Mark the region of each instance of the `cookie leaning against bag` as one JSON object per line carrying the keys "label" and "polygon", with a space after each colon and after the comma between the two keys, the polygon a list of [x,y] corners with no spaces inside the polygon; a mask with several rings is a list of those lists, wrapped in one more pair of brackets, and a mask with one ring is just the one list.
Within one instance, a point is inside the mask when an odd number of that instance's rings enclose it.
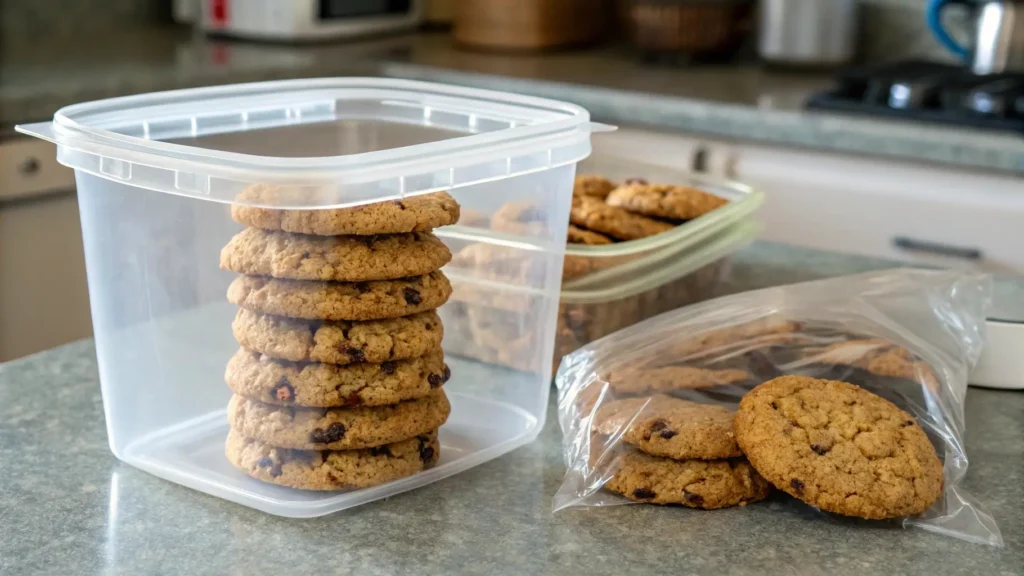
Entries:
{"label": "cookie leaning against bag", "polygon": [[930,441],[913,417],[886,400],[852,384],[799,376],[783,376],[757,386],[742,398],[735,420],[737,442],[755,469],[776,487],[805,502],[830,512],[869,519],[883,519],[919,514],[929,508],[940,496],[943,484],[942,465]]}

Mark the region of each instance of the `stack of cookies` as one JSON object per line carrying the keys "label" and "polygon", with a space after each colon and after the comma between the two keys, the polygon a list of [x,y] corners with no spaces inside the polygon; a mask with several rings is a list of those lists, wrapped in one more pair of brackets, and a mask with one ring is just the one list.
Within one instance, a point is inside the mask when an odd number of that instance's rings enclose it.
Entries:
{"label": "stack of cookies", "polygon": [[[226,367],[226,381],[234,392],[228,408],[230,431],[225,452],[231,462],[251,476],[267,482],[303,489],[330,490],[368,487],[413,474],[434,465],[440,456],[437,430],[447,419],[451,408],[441,386],[451,377],[441,347],[443,328],[435,309],[448,301],[452,288],[440,268],[452,259],[448,248],[430,230],[458,221],[459,205],[445,192],[402,200],[331,210],[289,210],[233,206],[232,219],[249,227],[234,237],[221,253],[221,268],[243,274],[230,285],[227,299],[240,307],[232,328],[241,347]],[[243,193],[250,200],[276,200],[274,187],[256,186]]]}
{"label": "stack of cookies", "polygon": [[595,420],[595,431],[600,434],[611,435],[621,432],[623,441],[632,448],[623,456],[621,467],[605,485],[607,489],[637,501],[664,504],[680,504],[694,508],[715,509],[746,504],[764,499],[772,488],[747,462],[737,444],[733,428],[733,412],[719,405],[701,404],[665,395],[614,400],[601,407]]}

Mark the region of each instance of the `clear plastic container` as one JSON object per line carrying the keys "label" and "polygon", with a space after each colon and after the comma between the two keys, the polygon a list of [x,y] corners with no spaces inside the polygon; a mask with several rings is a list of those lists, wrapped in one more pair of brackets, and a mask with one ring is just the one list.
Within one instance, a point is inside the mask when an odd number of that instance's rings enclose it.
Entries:
{"label": "clear plastic container", "polygon": [[669,168],[602,155],[594,155],[580,163],[577,170],[578,174],[596,174],[619,183],[632,178],[642,178],[652,183],[671,184],[696,188],[726,199],[730,202],[702,216],[684,223],[667,232],[641,239],[604,245],[568,244],[566,250],[563,289],[572,291],[630,276],[632,271],[650,267],[658,262],[674,261],[677,256],[691,251],[704,240],[753,214],[763,202],[763,193],[741,183],[708,179]]}
{"label": "clear plastic container", "polygon": [[[75,169],[105,415],[111,451],[121,460],[171,481],[274,514],[296,517],[318,516],[418,487],[487,461],[533,440],[543,427],[547,406],[565,234],[575,164],[590,153],[590,133],[597,129],[584,109],[566,103],[493,92],[398,80],[343,78],[260,83],[149,94],[68,106],[56,113],[53,122],[18,127],[22,132],[56,142],[59,162]],[[516,364],[537,368],[516,371],[447,354],[452,376],[445,386],[453,411],[440,433],[441,459],[435,468],[381,486],[349,492],[309,492],[262,483],[233,468],[223,453],[228,428],[224,412],[232,391],[224,383],[225,364],[237,349],[231,327],[237,308],[225,300],[226,289],[236,275],[218,268],[219,250],[243,227],[230,217],[231,204],[314,210],[393,200],[447,189],[468,213],[491,214],[507,202],[530,202],[557,225],[508,237],[455,225],[435,231],[454,251],[467,242],[500,247],[526,263],[525,272],[505,288],[533,299],[540,305],[517,323],[520,338],[532,338],[539,344],[522,350]],[[482,260],[474,267],[461,266],[457,272],[462,284],[487,283],[493,263]],[[281,194],[251,202],[238,197],[248,186],[273,184]],[[450,323],[449,305],[438,311]],[[444,342],[449,353],[456,329]]]}
{"label": "clear plastic container", "polygon": [[[567,245],[553,359],[547,366],[557,368],[561,357],[592,341],[654,315],[713,297],[728,268],[728,255],[750,242],[758,229],[748,219],[763,202],[763,193],[740,183],[701,178],[685,172],[611,156],[593,156],[578,163],[577,172],[598,175],[617,182],[640,177],[650,182],[692,186],[728,199],[729,203],[703,216],[678,225],[672,230],[642,239],[595,246],[572,244]],[[523,328],[549,313],[539,295],[530,296],[512,288],[532,265],[519,252],[495,246],[481,246],[468,240],[460,244],[449,270],[455,289],[447,310],[450,321],[446,325],[451,350],[464,356],[517,369],[542,370],[536,348],[548,344]],[[466,226],[478,229],[536,233],[550,228],[546,216],[527,203],[508,203],[492,217],[481,214],[463,216]]]}
{"label": "clear plastic container", "polygon": [[[687,249],[668,260],[654,260],[640,267],[628,262],[621,274],[603,276],[576,288],[564,286],[558,306],[553,356],[543,356],[541,351],[550,345],[548,338],[527,331],[525,327],[548,316],[550,303],[541,295],[512,290],[509,283],[520,266],[506,264],[491,282],[473,281],[460,275],[462,260],[456,257],[449,274],[455,290],[445,310],[447,350],[458,355],[519,370],[554,372],[563,356],[590,342],[620,329],[664,312],[714,297],[721,283],[728,276],[730,255],[753,241],[758,231],[757,224],[744,220],[729,226],[696,243],[687,243]],[[509,262],[515,262],[516,254],[508,253]],[[470,258],[465,263],[471,267],[475,263]]]}

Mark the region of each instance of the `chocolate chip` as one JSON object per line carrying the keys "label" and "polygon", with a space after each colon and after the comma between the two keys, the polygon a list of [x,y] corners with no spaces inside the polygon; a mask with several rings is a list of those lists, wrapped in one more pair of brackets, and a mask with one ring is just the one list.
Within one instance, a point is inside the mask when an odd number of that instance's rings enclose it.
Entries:
{"label": "chocolate chip", "polygon": [[332,423],[325,429],[318,428],[313,430],[309,437],[311,443],[322,443],[327,444],[339,441],[345,436],[346,430],[345,426],[340,423]]}
{"label": "chocolate chip", "polygon": [[268,457],[263,457],[257,462],[257,466],[261,468],[265,468],[269,469],[269,474],[273,477],[277,477],[281,475],[281,465],[275,462],[272,458]]}
{"label": "chocolate chip", "polygon": [[812,444],[811,447],[812,450],[819,455],[824,455],[829,452],[829,448],[827,448],[818,444]]}
{"label": "chocolate chip", "polygon": [[387,361],[380,364],[380,370],[386,374],[390,375],[394,374],[396,370],[396,363],[391,361]]}
{"label": "chocolate chip", "polygon": [[915,423],[914,422],[910,420],[903,422],[900,426],[900,428],[903,428],[911,426]]}
{"label": "chocolate chip", "polygon": [[660,436],[664,439],[669,439],[677,435],[678,433],[679,432],[669,429],[665,429],[660,432]]}
{"label": "chocolate chip", "polygon": [[355,287],[358,292],[362,294],[370,291],[370,286],[365,282],[360,282],[355,284]]}
{"label": "chocolate chip", "polygon": [[403,202],[397,200],[393,202],[396,205],[401,209],[405,211],[406,207]]}
{"label": "chocolate chip", "polygon": [[378,447],[372,447],[369,449],[371,456],[378,456],[382,455],[390,457],[393,456],[388,446],[380,446]]}
{"label": "chocolate chip", "polygon": [[339,352],[348,356],[352,362],[359,363],[367,362],[363,349],[352,347],[342,344],[344,345],[339,345]]}
{"label": "chocolate chip", "polygon": [[423,446],[419,452],[419,456],[422,462],[427,463],[433,460],[435,452],[433,446]]}
{"label": "chocolate chip", "polygon": [[282,377],[278,382],[271,390],[271,394],[278,402],[289,403],[294,402],[294,389],[285,377]]}
{"label": "chocolate chip", "polygon": [[638,488],[633,491],[633,497],[641,499],[652,499],[656,497],[656,493],[652,489],[644,488]]}
{"label": "chocolate chip", "polygon": [[432,388],[436,388],[442,385],[443,381],[441,375],[435,374],[430,374],[427,378],[428,382]]}
{"label": "chocolate chip", "polygon": [[434,329],[434,324],[432,323],[426,323],[425,325],[425,329],[428,331],[433,331]]}
{"label": "chocolate chip", "polygon": [[793,490],[798,494],[802,494],[805,484],[800,480],[795,478],[790,481],[790,485]]}
{"label": "chocolate chip", "polygon": [[446,363],[444,366],[442,377],[442,383],[446,383],[451,377],[451,372],[449,367]]}
{"label": "chocolate chip", "polygon": [[310,253],[308,252],[304,252],[302,256],[302,259],[307,259],[310,257]]}
{"label": "chocolate chip", "polygon": [[771,408],[774,410],[778,410],[778,406],[776,402],[774,401],[773,400],[770,404]]}
{"label": "chocolate chip", "polygon": [[702,506],[704,502],[703,496],[689,492],[684,489],[683,493],[684,499],[687,503],[693,506]]}
{"label": "chocolate chip", "polygon": [[662,431],[668,427],[668,423],[664,420],[658,419],[650,424],[649,429],[651,433],[656,433]]}
{"label": "chocolate chip", "polygon": [[344,406],[357,406],[363,403],[362,399],[360,398],[358,394],[352,394],[344,399]]}
{"label": "chocolate chip", "polygon": [[406,302],[411,305],[419,305],[422,301],[421,297],[420,292],[412,288],[405,287],[403,291],[403,295]]}
{"label": "chocolate chip", "polygon": [[638,178],[629,178],[624,181],[624,184],[628,185],[635,184],[645,185],[649,183],[646,179],[637,177]]}

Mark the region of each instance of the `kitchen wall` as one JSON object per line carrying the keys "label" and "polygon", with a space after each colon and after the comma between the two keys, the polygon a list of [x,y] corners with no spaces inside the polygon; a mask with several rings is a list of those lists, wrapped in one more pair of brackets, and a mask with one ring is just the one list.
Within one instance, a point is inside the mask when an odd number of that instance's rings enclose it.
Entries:
{"label": "kitchen wall", "polygon": [[[44,34],[50,37],[71,37],[75,35],[119,30],[138,25],[170,21],[171,0],[0,0],[0,47],[6,42],[21,43],[34,41]],[[860,0],[863,8],[862,33],[862,54],[865,61],[884,61],[910,57],[936,59],[951,61],[953,57],[932,38],[924,23],[924,13],[927,0]],[[968,26],[965,17],[951,17],[949,24],[958,38],[965,38]]]}

